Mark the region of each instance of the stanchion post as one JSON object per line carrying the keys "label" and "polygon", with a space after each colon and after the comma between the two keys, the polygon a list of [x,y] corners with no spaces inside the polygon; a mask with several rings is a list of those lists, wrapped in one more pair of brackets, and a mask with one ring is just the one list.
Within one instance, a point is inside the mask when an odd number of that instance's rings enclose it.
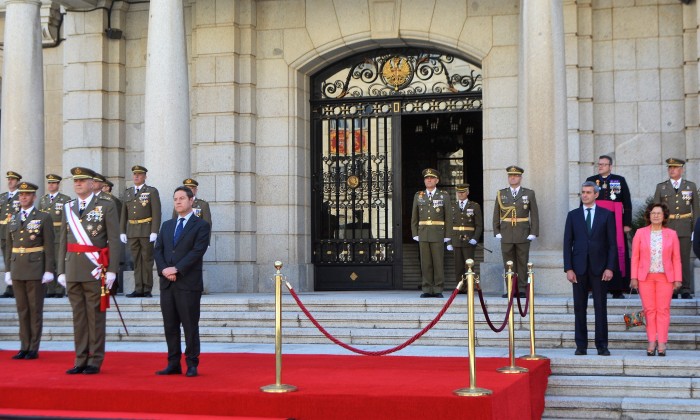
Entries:
{"label": "stanchion post", "polygon": [[274,265],[276,270],[274,278],[275,284],[275,344],[276,366],[276,380],[275,384],[267,385],[260,388],[262,392],[273,393],[280,393],[293,392],[297,390],[296,386],[284,384],[281,383],[282,365],[282,298],[282,283],[284,280],[281,269],[283,265],[281,261],[275,261]]}
{"label": "stanchion post", "polygon": [[536,354],[535,323],[535,307],[534,278],[533,263],[529,262],[527,266],[528,268],[529,296],[529,310],[530,342],[530,354],[521,358],[528,360],[540,360],[547,359],[547,356],[538,355]]}
{"label": "stanchion post", "polygon": [[[515,305],[511,305],[511,309],[508,314],[509,345],[509,351],[510,365],[508,366],[496,369],[498,372],[512,374],[516,374],[528,372],[528,368],[519,367],[515,365],[514,332],[514,313]],[[509,299],[509,303],[513,300],[512,291],[513,287],[512,285],[513,273],[512,269],[513,261],[507,261],[507,291]]]}
{"label": "stanchion post", "polygon": [[463,388],[453,391],[454,394],[460,396],[483,396],[492,394],[491,390],[476,387],[476,368],[475,363],[476,359],[475,348],[474,304],[474,282],[475,276],[472,269],[475,262],[471,259],[466,260],[467,270],[466,278],[467,282],[468,314],[468,340],[469,362],[470,384],[469,388]]}

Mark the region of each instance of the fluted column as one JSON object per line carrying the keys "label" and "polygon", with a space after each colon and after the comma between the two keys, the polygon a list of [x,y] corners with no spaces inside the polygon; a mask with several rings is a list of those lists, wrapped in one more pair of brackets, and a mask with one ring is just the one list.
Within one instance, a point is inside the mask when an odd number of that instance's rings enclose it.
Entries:
{"label": "fluted column", "polygon": [[531,248],[530,259],[535,265],[538,280],[536,284],[539,292],[552,293],[570,292],[570,285],[563,279],[562,250],[562,234],[569,205],[567,117],[563,10],[561,1],[541,0],[521,0],[520,69],[518,93],[518,153],[525,170],[523,185],[535,189],[539,208],[540,235]]}
{"label": "fluted column", "polygon": [[149,170],[147,183],[156,187],[161,191],[164,215],[169,216],[172,210],[172,193],[175,187],[181,184],[182,180],[190,176],[190,120],[189,87],[183,4],[182,0],[151,0],[149,14],[145,100],[144,164]]}
{"label": "fluted column", "polygon": [[6,0],[3,63],[1,131],[0,136],[0,173],[4,177],[5,170],[14,169],[21,173],[25,179],[43,186],[44,168],[44,106],[42,40],[40,20],[41,0]]}

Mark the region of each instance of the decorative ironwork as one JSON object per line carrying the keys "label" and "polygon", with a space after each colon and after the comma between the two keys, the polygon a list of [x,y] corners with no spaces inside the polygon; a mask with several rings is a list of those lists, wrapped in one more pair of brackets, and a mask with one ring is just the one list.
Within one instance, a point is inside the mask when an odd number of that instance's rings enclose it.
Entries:
{"label": "decorative ironwork", "polygon": [[316,99],[335,99],[369,97],[385,97],[395,95],[407,96],[433,94],[454,94],[474,92],[481,92],[482,86],[481,68],[451,55],[415,49],[391,50],[379,55],[361,55],[345,61],[345,66],[335,66],[319,74],[315,79],[320,81],[315,84],[316,90],[314,95]]}
{"label": "decorative ironwork", "polygon": [[[483,103],[481,94],[472,93],[453,97],[424,96],[417,98],[403,98],[399,101],[393,102],[387,102],[387,100],[366,100],[361,99],[350,102],[339,103],[331,101],[320,101],[312,103],[312,112],[316,118],[329,119],[343,117],[356,117],[380,115],[390,115],[395,112],[399,112],[403,114],[420,114],[473,111],[482,109]],[[394,103],[399,109],[394,109]]]}

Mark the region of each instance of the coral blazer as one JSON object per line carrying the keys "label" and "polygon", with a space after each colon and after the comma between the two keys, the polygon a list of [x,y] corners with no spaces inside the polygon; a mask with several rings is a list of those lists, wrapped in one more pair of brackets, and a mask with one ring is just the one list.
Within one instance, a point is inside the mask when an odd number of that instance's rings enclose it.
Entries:
{"label": "coral blazer", "polygon": [[[650,269],[651,259],[650,251],[651,225],[643,228],[638,229],[633,239],[630,278],[645,281]],[[682,274],[679,239],[675,231],[669,228],[662,228],[662,257],[664,273],[668,282],[682,282]]]}

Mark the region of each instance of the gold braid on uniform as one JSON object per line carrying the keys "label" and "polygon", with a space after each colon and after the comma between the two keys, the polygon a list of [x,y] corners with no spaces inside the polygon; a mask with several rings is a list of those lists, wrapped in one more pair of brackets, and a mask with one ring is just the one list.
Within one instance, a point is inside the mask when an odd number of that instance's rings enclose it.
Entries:
{"label": "gold braid on uniform", "polygon": [[515,205],[507,207],[503,205],[500,192],[497,195],[497,200],[501,213],[501,219],[506,219],[510,217],[512,226],[517,226],[517,210]]}

